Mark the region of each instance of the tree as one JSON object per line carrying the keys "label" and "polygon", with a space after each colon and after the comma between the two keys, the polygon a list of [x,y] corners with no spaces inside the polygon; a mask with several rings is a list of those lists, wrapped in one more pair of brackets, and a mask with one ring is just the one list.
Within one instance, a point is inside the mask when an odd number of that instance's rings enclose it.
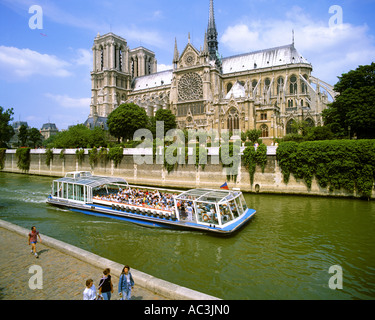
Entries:
{"label": "tree", "polygon": [[18,139],[20,146],[21,146],[25,147],[28,139],[28,133],[29,135],[28,128],[25,126],[27,125],[22,124],[19,129],[18,135]]}
{"label": "tree", "polygon": [[28,132],[28,137],[30,141],[33,145],[33,148],[35,148],[38,146],[36,145],[41,145],[43,136],[42,135],[39,130],[35,128],[31,128]]}
{"label": "tree", "polygon": [[67,131],[59,132],[53,140],[48,145],[49,147],[62,148],[81,148],[92,147],[96,146],[97,147],[101,146],[106,145],[105,133],[102,129],[97,127],[91,130],[82,124],[81,124],[70,127]]}
{"label": "tree", "polygon": [[155,121],[163,121],[164,123],[164,136],[169,130],[174,129],[177,127],[176,121],[176,117],[170,110],[166,109],[160,109],[156,112],[155,117]]}
{"label": "tree", "polygon": [[329,108],[323,111],[323,116],[325,124],[330,127],[331,131],[337,136],[344,137],[352,136],[355,132],[358,138],[375,138],[375,65],[374,61],[371,65],[359,66],[356,70],[352,70],[340,77],[338,83],[334,86],[334,90],[339,93],[335,101],[329,105]]}
{"label": "tree", "polygon": [[14,134],[14,131],[13,127],[8,123],[13,120],[13,108],[9,109],[7,109],[4,113],[4,109],[0,106],[0,148],[3,147],[7,147],[7,144],[10,140]]}
{"label": "tree", "polygon": [[146,128],[148,127],[149,121],[146,111],[142,108],[132,103],[128,104],[122,104],[117,108],[108,116],[107,123],[109,129],[109,133],[113,136],[117,138],[120,143],[120,138],[125,139],[132,139],[135,131],[139,129]]}
{"label": "tree", "polygon": [[249,140],[253,143],[257,142],[262,133],[261,134],[261,130],[258,130],[254,129],[252,130],[248,130],[246,133]]}
{"label": "tree", "polygon": [[307,135],[307,139],[305,139],[309,141],[322,140],[331,140],[335,137],[334,136],[332,132],[328,126],[319,126],[310,129]]}

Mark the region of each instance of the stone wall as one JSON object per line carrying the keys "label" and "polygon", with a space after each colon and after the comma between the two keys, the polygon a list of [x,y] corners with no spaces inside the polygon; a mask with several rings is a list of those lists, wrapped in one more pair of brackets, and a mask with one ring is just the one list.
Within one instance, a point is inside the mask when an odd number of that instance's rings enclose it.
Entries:
{"label": "stone wall", "polygon": [[[291,194],[348,197],[360,197],[355,193],[349,193],[344,190],[330,192],[327,188],[321,188],[314,178],[310,190],[303,180],[296,180],[292,174],[287,185],[283,181],[283,176],[277,162],[274,148],[268,148],[268,161],[263,174],[257,165],[253,185],[250,184],[250,176],[245,166],[241,165],[236,181],[227,181],[226,169],[220,164],[211,164],[211,156],[208,157],[207,164],[204,169],[191,164],[179,165],[177,169],[169,173],[161,164],[146,164],[138,165],[134,163],[131,149],[125,149],[122,162],[115,168],[113,161],[99,162],[91,169],[88,153],[85,149],[85,155],[81,165],[78,161],[74,149],[65,150],[63,159],[60,158],[60,149],[53,150],[54,156],[48,167],[46,163],[45,149],[31,150],[30,154],[31,160],[29,174],[56,177],[64,176],[66,172],[75,171],[91,171],[93,175],[116,176],[121,177],[127,180],[129,184],[138,185],[156,186],[170,188],[219,188],[226,180],[230,189],[238,188],[245,192]],[[3,172],[23,173],[17,166],[16,150],[7,150]],[[375,198],[374,190],[371,199]],[[211,149],[208,154],[214,154]]]}

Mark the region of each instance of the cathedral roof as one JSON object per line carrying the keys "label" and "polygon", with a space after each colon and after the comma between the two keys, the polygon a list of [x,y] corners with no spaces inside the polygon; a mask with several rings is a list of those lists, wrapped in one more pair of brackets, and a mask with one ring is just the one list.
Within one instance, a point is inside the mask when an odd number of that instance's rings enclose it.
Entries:
{"label": "cathedral roof", "polygon": [[168,70],[160,72],[140,77],[135,78],[133,81],[133,85],[134,91],[143,90],[157,87],[167,85],[171,85],[173,76],[173,70]]}
{"label": "cathedral roof", "polygon": [[295,48],[293,44],[288,45],[272,48],[224,58],[222,61],[223,74],[227,74],[232,73],[258,69],[270,67],[283,66],[287,64],[294,64],[301,63],[311,65],[303,56],[301,56]]}

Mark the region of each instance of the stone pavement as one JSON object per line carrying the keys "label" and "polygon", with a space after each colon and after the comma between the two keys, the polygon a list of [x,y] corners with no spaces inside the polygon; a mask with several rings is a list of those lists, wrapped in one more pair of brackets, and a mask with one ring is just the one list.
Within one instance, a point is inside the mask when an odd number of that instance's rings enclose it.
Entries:
{"label": "stone pavement", "polygon": [[[97,288],[99,281],[102,276],[102,269],[73,257],[41,243],[37,244],[38,259],[33,255],[30,254],[31,248],[28,244],[27,236],[24,237],[12,231],[0,227],[0,242],[1,246],[0,255],[0,300],[82,300],[82,293],[85,288],[85,283],[87,279],[93,279]],[[132,295],[132,300],[167,300],[167,299],[144,288],[138,287],[136,282]],[[34,290],[30,289],[29,284],[30,278],[35,277],[37,273],[34,270],[29,273],[30,267],[35,265],[41,267],[42,272],[43,288]],[[112,300],[119,300],[117,292],[118,284],[118,277],[112,275],[112,280],[114,287],[114,292],[112,295]],[[43,234],[41,236],[43,242]]]}

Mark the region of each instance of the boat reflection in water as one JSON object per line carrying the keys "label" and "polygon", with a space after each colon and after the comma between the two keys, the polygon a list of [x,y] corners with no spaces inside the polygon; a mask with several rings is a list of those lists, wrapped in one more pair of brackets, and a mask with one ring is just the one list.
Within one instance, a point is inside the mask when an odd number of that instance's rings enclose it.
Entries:
{"label": "boat reflection in water", "polygon": [[174,229],[195,230],[224,235],[228,235],[238,230],[252,218],[256,211],[247,207],[242,192],[235,190],[193,189],[186,191],[181,191],[159,188],[144,187],[129,185],[126,180],[116,177],[93,176],[90,172],[68,172],[65,177],[52,181],[52,191],[47,200],[49,204],[92,215],[109,217],[127,221],[150,227],[160,227]]}

